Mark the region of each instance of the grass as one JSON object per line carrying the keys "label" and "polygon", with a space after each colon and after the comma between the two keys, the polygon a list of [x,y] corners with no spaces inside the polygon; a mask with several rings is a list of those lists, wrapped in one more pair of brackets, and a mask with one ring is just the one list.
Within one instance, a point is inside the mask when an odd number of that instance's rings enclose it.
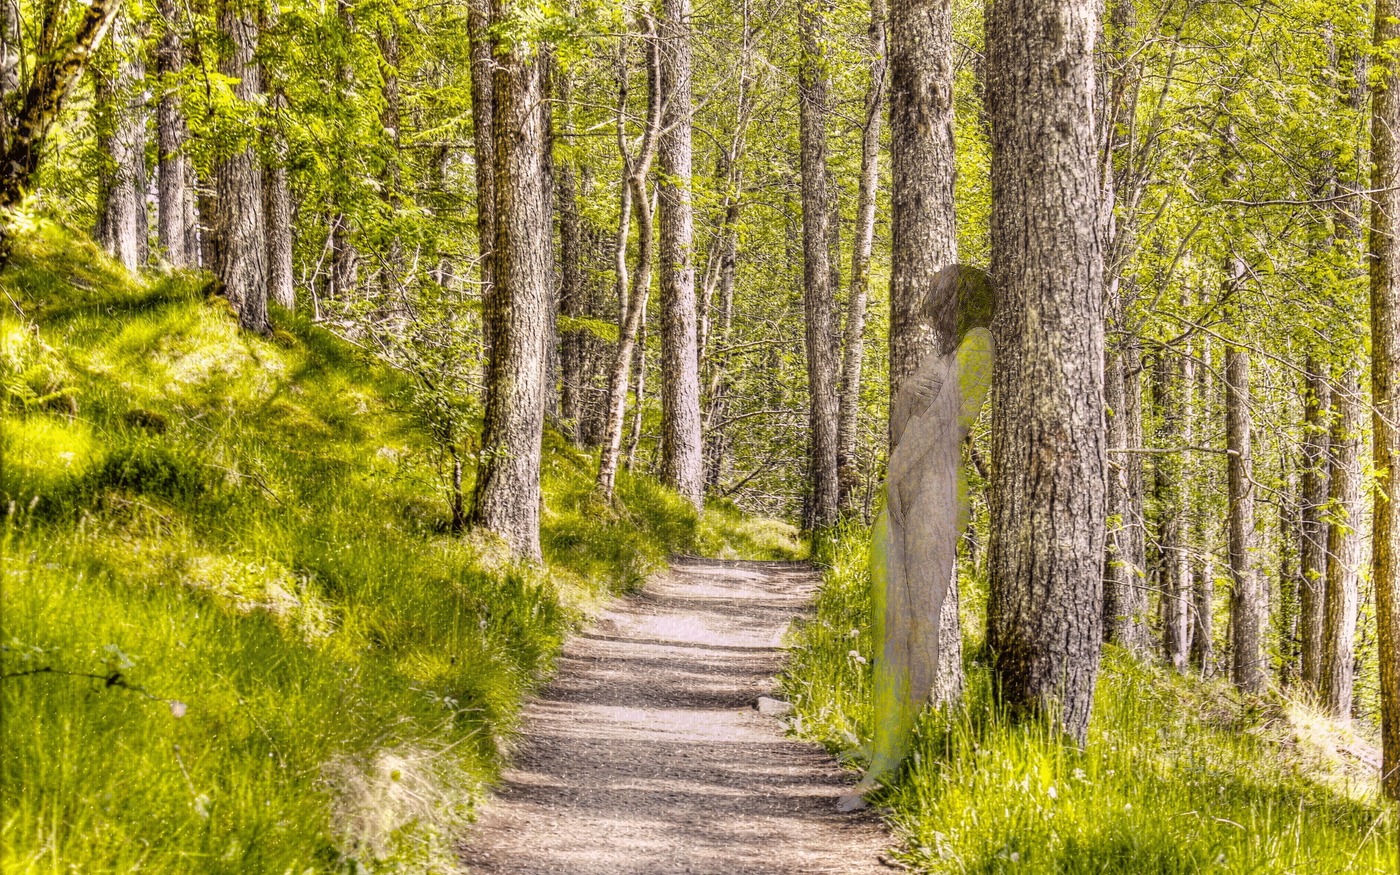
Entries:
{"label": "grass", "polygon": [[543,539],[547,568],[518,567],[483,538],[450,536],[442,466],[427,432],[413,420],[402,378],[301,317],[278,312],[272,339],[240,335],[224,302],[204,297],[200,275],[130,277],[78,237],[44,223],[25,241],[1,284],[14,303],[0,319],[0,375],[4,382],[0,480],[3,610],[0,620],[0,869],[7,873],[94,871],[277,873],[455,871],[451,843],[500,767],[524,695],[547,677],[562,639],[590,602],[636,586],[672,552],[786,558],[799,548],[792,528],[745,518],[727,504],[698,517],[687,503],[643,476],[621,475],[618,507],[603,506],[591,494],[595,460],[550,433],[545,441]]}
{"label": "grass", "polygon": [[[1378,778],[1339,750],[1358,741],[1346,730],[1281,697],[1241,700],[1222,682],[1202,682],[1146,665],[1111,647],[1105,655],[1087,746],[1081,752],[1037,726],[1012,726],[995,707],[988,670],[977,661],[977,641],[970,641],[967,707],[925,713],[914,756],[898,783],[882,792],[879,802],[903,843],[900,859],[917,871],[935,873],[1134,873],[1251,873],[1371,873],[1396,871],[1395,822],[1378,798]],[[853,526],[834,539],[824,557],[828,567],[815,616],[798,627],[784,686],[796,707],[797,731],[855,762],[871,725],[870,626],[865,528]],[[965,606],[978,604],[979,582],[964,578]],[[974,628],[980,619],[970,614],[963,623]]]}

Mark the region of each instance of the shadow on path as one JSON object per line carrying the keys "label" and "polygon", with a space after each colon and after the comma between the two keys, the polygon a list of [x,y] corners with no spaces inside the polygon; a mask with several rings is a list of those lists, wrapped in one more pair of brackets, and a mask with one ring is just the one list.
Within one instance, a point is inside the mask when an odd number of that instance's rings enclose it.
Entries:
{"label": "shadow on path", "polygon": [[819,748],[783,737],[782,724],[753,710],[757,696],[773,693],[783,634],[792,618],[805,610],[818,580],[804,564],[682,560],[634,597],[615,602],[588,631],[567,644],[554,681],[526,710],[525,739],[495,798],[464,841],[460,856],[472,872],[529,875],[732,875],[839,875],[888,872],[876,859],[889,840],[872,816],[836,814],[835,799],[852,782]]}

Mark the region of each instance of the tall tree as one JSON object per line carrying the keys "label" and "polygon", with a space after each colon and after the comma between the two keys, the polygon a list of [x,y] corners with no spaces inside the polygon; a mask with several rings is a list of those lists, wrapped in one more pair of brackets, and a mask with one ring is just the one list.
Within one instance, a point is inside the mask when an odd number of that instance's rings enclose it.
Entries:
{"label": "tall tree", "polygon": [[109,44],[115,61],[112,74],[96,76],[96,104],[99,109],[98,146],[106,161],[99,185],[96,237],[105,250],[130,270],[138,270],[146,261],[148,226],[145,204],[148,178],[146,161],[147,117],[145,78],[146,74],[138,22],[129,14],[119,17],[114,27],[114,37]]}
{"label": "tall tree", "polygon": [[157,241],[166,262],[175,267],[185,267],[198,263],[198,232],[191,178],[194,169],[185,152],[188,131],[180,97],[179,79],[185,66],[185,49],[180,4],[175,0],[159,0],[158,7],[161,24],[161,31],[155,54],[159,93],[156,109],[158,164]]}
{"label": "tall tree", "polygon": [[[265,150],[268,156],[264,172],[264,207],[267,226],[267,278],[269,299],[287,309],[294,309],[296,304],[293,257],[294,231],[288,161],[290,157],[286,133],[288,102],[279,77],[269,76],[267,84],[267,105],[270,112],[266,135]],[[277,3],[271,3],[265,10],[265,26],[275,26],[277,19]]]}
{"label": "tall tree", "polygon": [[[1380,685],[1383,787],[1388,798],[1400,801],[1400,501],[1395,500],[1396,471],[1400,464],[1400,246],[1396,238],[1400,228],[1400,86],[1392,60],[1375,89],[1372,112],[1372,202],[1370,246],[1371,388],[1375,481],[1372,544],[1372,577],[1376,586],[1377,637],[1380,660]],[[1384,48],[1400,38],[1400,4],[1393,0],[1378,0],[1375,9],[1375,46]]]}
{"label": "tall tree", "polygon": [[1347,721],[1351,715],[1354,685],[1355,642],[1358,606],[1358,577],[1362,558],[1360,453],[1362,408],[1359,368],[1354,365],[1347,369],[1334,396],[1336,414],[1333,420],[1331,441],[1327,576],[1320,692],[1323,705],[1333,717]]}
{"label": "tall tree", "polygon": [[[226,145],[215,170],[217,196],[214,232],[219,238],[215,270],[221,291],[232,304],[245,330],[268,332],[266,246],[262,168],[249,133],[231,124]],[[219,63],[220,72],[232,82],[232,94],[242,107],[252,105],[261,97],[262,83],[258,59],[259,15],[256,3],[249,0],[219,0],[218,25],[226,44]]]}
{"label": "tall tree", "polygon": [[1254,564],[1255,535],[1255,504],[1250,375],[1250,352],[1242,347],[1233,344],[1226,348],[1225,377],[1226,399],[1226,431],[1228,454],[1228,526],[1229,560],[1232,586],[1230,596],[1231,679],[1238,688],[1247,693],[1261,693],[1267,678],[1263,646],[1263,628],[1266,610],[1263,588]]}
{"label": "tall tree", "polygon": [[476,223],[478,250],[478,271],[482,300],[484,346],[487,352],[487,381],[491,379],[489,353],[494,341],[496,329],[492,321],[493,308],[491,298],[494,285],[493,261],[496,236],[494,176],[495,155],[492,45],[489,32],[492,21],[491,0],[470,0],[467,4],[473,132],[473,158],[476,189]]}
{"label": "tall tree", "polygon": [[1321,372],[1322,366],[1311,357],[1307,360],[1302,453],[1301,502],[1299,526],[1300,543],[1299,642],[1302,682],[1315,693],[1320,691],[1325,619],[1327,572],[1327,530],[1324,517],[1329,493],[1329,429],[1327,423],[1327,412],[1331,407],[1330,383]]}
{"label": "tall tree", "polygon": [[870,274],[876,218],[882,117],[886,90],[886,0],[873,0],[868,30],[870,79],[866,95],[851,272],[842,349],[837,437],[837,459],[840,507],[849,508],[859,479],[857,451],[861,385],[865,344],[866,311],[871,281]]}
{"label": "tall tree", "polygon": [[[627,121],[629,66],[627,41],[620,42],[618,62],[618,104],[616,122],[616,139],[623,166],[623,182],[620,188],[619,219],[614,248],[614,268],[619,309],[619,339],[610,373],[598,485],[604,496],[611,499],[620,460],[626,409],[626,398],[639,336],[644,324],[651,277],[653,244],[653,209],[647,182],[662,126],[661,67],[659,40],[655,39],[655,22],[645,13],[641,20],[646,43],[648,102],[646,121],[635,154],[628,144]],[[629,270],[627,259],[630,227],[634,217],[637,225],[637,252],[635,270]],[[639,391],[636,403],[642,403]]]}
{"label": "tall tree", "polygon": [[829,187],[826,122],[829,111],[829,85],[825,46],[824,4],[802,3],[797,7],[802,51],[798,73],[803,246],[804,266],[803,277],[806,349],[809,397],[809,502],[806,522],[814,531],[828,528],[836,523],[839,507],[837,428],[838,424],[837,367],[834,294],[831,259],[833,197]]}
{"label": "tall tree", "polygon": [[[525,34],[502,35],[492,30],[495,233],[492,262],[493,284],[488,305],[495,334],[490,351],[480,460],[478,465],[472,523],[502,537],[516,556],[539,560],[540,472],[545,395],[545,356],[552,301],[552,250],[550,186],[545,167],[547,101],[544,86],[545,48]],[[493,0],[492,19],[495,25],[520,24],[520,0]]]}
{"label": "tall tree", "polygon": [[693,244],[694,229],[692,191],[691,9],[689,0],[662,0],[660,23],[660,79],[662,91],[662,125],[658,148],[659,247],[658,252],[662,319],[661,338],[662,479],[698,508],[703,505],[704,485],[701,439],[697,309]]}
{"label": "tall tree", "polygon": [[[1182,674],[1187,670],[1191,629],[1190,616],[1193,591],[1190,556],[1186,541],[1189,528],[1188,493],[1184,452],[1179,451],[1162,454],[1155,469],[1156,491],[1158,507],[1159,579],[1161,583],[1161,618],[1164,651],[1168,663]],[[1156,358],[1156,404],[1160,417],[1159,445],[1166,448],[1189,447],[1192,441],[1189,395],[1194,378],[1194,363],[1171,348],[1163,348]]]}
{"label": "tall tree", "polygon": [[[929,350],[948,345],[949,338],[933,336],[921,326],[919,313],[927,295],[935,288],[955,288],[955,284],[940,286],[934,281],[939,272],[957,261],[954,185],[955,176],[953,30],[950,0],[890,0],[888,35],[890,86],[891,181],[891,259],[889,343],[890,397],[897,397],[901,385]],[[935,697],[941,701],[953,701],[962,691],[962,639],[958,613],[959,593],[955,574],[944,600],[939,635],[940,668]],[[954,300],[935,303],[935,309],[957,306]]]}
{"label": "tall tree", "polygon": [[991,274],[1000,299],[995,329],[997,352],[993,416],[988,644],[1002,697],[1013,715],[1040,714],[1082,744],[1086,736],[1102,641],[1102,559],[1105,535],[1104,340],[1097,153],[1093,116],[1098,3],[1094,0],[998,0],[989,10],[987,24],[987,100],[992,132]]}

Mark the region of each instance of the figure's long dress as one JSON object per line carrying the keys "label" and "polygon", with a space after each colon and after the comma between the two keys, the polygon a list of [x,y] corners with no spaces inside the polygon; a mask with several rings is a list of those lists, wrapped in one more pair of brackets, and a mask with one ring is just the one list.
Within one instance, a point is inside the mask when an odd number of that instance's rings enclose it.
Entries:
{"label": "figure's long dress", "polygon": [[968,523],[969,509],[966,477],[962,462],[962,445],[981,408],[990,387],[994,348],[990,331],[978,328],[969,331],[955,352],[945,355],[929,354],[903,386],[894,401],[891,423],[894,448],[890,456],[886,506],[872,532],[871,564],[877,656],[875,662],[875,726],[869,769],[857,792],[864,793],[895,772],[909,752],[915,721],[932,696],[938,667],[940,614],[955,569],[958,540]]}

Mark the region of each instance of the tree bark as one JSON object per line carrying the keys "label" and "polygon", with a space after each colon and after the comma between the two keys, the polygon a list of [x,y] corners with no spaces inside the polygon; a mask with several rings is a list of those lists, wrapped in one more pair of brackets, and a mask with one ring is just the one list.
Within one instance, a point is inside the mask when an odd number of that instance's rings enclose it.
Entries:
{"label": "tree bark", "polygon": [[997,365],[993,391],[989,626],[988,643],[1003,702],[1015,718],[1038,713],[1082,744],[1086,736],[1102,641],[1102,560],[1105,537],[1104,339],[1097,152],[1093,117],[1098,4],[1093,0],[998,0],[989,10],[987,30],[987,94],[992,133],[991,275],[1000,300],[996,325]]}
{"label": "tree bark", "polygon": [[828,186],[828,164],[826,138],[829,81],[826,67],[824,10],[811,3],[800,3],[798,11],[802,45],[798,73],[802,212],[803,228],[805,338],[809,395],[809,491],[807,525],[816,532],[834,526],[839,512],[838,452],[837,437],[838,413],[835,305],[831,263],[832,196]]}
{"label": "tree bark", "polygon": [[[271,157],[264,170],[264,208],[267,227],[267,246],[268,294],[271,301],[288,310],[294,310],[296,305],[293,266],[293,225],[292,204],[288,173],[288,146],[284,125],[288,102],[281,86],[268,83],[267,103],[270,111],[266,145]],[[276,4],[270,4],[265,11],[267,24],[275,24],[277,12]]]}
{"label": "tree bark", "polygon": [[[517,557],[535,561],[541,557],[539,537],[541,443],[544,419],[545,363],[552,299],[552,243],[549,182],[545,170],[546,130],[543,47],[522,40],[493,46],[493,97],[495,233],[490,319],[497,329],[491,351],[472,523],[502,537]],[[494,0],[492,12],[495,23],[507,22],[518,13],[515,0]]]}
{"label": "tree bark", "polygon": [[[1214,567],[1204,546],[1207,541],[1207,522],[1204,514],[1193,514],[1191,526],[1191,535],[1195,553],[1191,561],[1194,584],[1192,610],[1192,629],[1190,649],[1190,665],[1202,678],[1211,676],[1214,669]],[[1203,414],[1207,404],[1211,368],[1209,343],[1202,338],[1198,348],[1199,361],[1195,373],[1194,398]]]}
{"label": "tree bark", "polygon": [[[1397,223],[1400,219],[1400,155],[1396,138],[1400,131],[1400,88],[1392,61],[1372,94],[1372,205],[1370,243],[1371,391],[1375,477],[1372,546],[1372,577],[1376,587],[1377,639],[1379,656],[1382,747],[1382,780],[1386,797],[1400,801],[1400,564],[1400,501],[1396,501],[1396,471],[1400,466],[1400,248],[1397,244]],[[1375,44],[1379,50],[1400,38],[1400,4],[1393,0],[1378,0],[1375,10]]]}
{"label": "tree bark", "polygon": [[[614,250],[614,263],[619,305],[619,339],[609,379],[606,418],[598,479],[599,490],[607,498],[612,499],[620,459],[625,419],[627,393],[635,347],[645,317],[652,268],[653,234],[652,203],[647,191],[647,181],[661,128],[660,51],[653,21],[644,15],[641,21],[646,39],[648,94],[648,112],[637,154],[633,155],[627,144],[626,128],[629,68],[625,41],[619,48],[618,74],[619,90],[616,139],[624,170],[624,183],[620,188],[619,225]],[[628,271],[627,254],[631,220],[635,216],[637,227],[637,258],[635,271]]]}
{"label": "tree bark", "polygon": [[867,304],[870,290],[870,271],[875,227],[882,117],[886,84],[886,51],[885,20],[887,13],[884,0],[873,0],[868,31],[870,80],[866,97],[855,232],[852,253],[852,262],[843,345],[837,434],[838,504],[843,511],[849,511],[859,482],[857,451],[861,385],[865,344],[864,336]]}
{"label": "tree bark", "polygon": [[188,132],[179,93],[178,79],[185,64],[185,48],[181,34],[180,9],[176,0],[160,0],[158,5],[163,29],[156,51],[156,71],[159,78],[160,96],[157,104],[158,178],[157,241],[166,262],[179,269],[198,263],[198,252],[190,244],[197,244],[197,229],[190,227],[194,197],[190,183],[192,168],[184,150]]}
{"label": "tree bark", "polygon": [[[1142,655],[1148,646],[1147,621],[1148,611],[1143,493],[1144,481],[1142,458],[1142,425],[1141,352],[1136,338],[1120,338],[1108,356],[1105,374],[1105,396],[1107,432],[1110,447],[1117,450],[1109,460],[1107,496],[1109,520],[1104,575],[1104,616],[1106,640]],[[1110,295],[1110,307],[1117,296],[1115,292]],[[1121,312],[1115,319],[1121,326]]]}
{"label": "tree bark", "polygon": [[[358,288],[359,270],[359,252],[354,240],[354,231],[350,217],[335,203],[328,219],[329,230],[328,239],[330,256],[328,293],[331,298],[349,299]],[[348,62],[355,24],[351,0],[336,0],[338,17],[341,28],[341,37],[345,44],[347,61],[337,73],[337,83],[342,99],[348,101],[354,86],[354,70]],[[346,171],[342,164],[339,173],[345,175]]]}
{"label": "tree bark", "polygon": [[1329,493],[1328,458],[1330,453],[1327,417],[1331,404],[1330,384],[1322,373],[1320,364],[1310,357],[1306,364],[1307,370],[1302,451],[1301,502],[1299,529],[1300,545],[1299,642],[1302,683],[1315,694],[1320,693],[1327,581],[1327,532],[1324,515]]}
{"label": "tree bark", "polygon": [[471,66],[471,89],[476,197],[476,220],[478,251],[478,270],[483,318],[483,344],[487,362],[486,381],[491,382],[490,354],[495,338],[491,297],[494,284],[493,259],[496,236],[494,179],[495,147],[493,124],[493,105],[492,46],[488,32],[492,22],[491,0],[469,0],[467,5]]}
{"label": "tree bark", "polygon": [[100,183],[96,236],[100,245],[130,271],[137,271],[146,261],[148,225],[145,204],[147,185],[145,64],[136,23],[127,15],[116,22],[111,48],[116,56],[115,74],[112,78],[96,76],[95,98],[99,108],[98,148],[108,163]]}
{"label": "tree bark", "polygon": [[[891,258],[889,351],[890,398],[897,397],[899,388],[928,350],[953,339],[932,335],[921,326],[920,310],[939,272],[957,261],[954,186],[953,90],[954,82],[951,4],[944,0],[890,0],[888,36],[890,85],[891,197]],[[956,700],[962,693],[962,641],[958,610],[960,596],[955,575],[946,594],[940,622],[940,669],[934,697],[941,702]],[[934,307],[955,307],[954,301],[943,301]]]}
{"label": "tree bark", "polygon": [[1263,691],[1267,678],[1262,636],[1266,612],[1265,597],[1254,563],[1255,535],[1255,503],[1251,429],[1250,353],[1233,344],[1226,349],[1226,429],[1228,460],[1228,527],[1229,561],[1232,584],[1230,604],[1231,660],[1231,680],[1243,692],[1257,694]]}
{"label": "tree bark", "polygon": [[[219,159],[216,170],[217,194],[215,228],[219,241],[216,273],[221,291],[234,307],[243,329],[264,333],[268,331],[267,302],[266,236],[261,167],[251,141],[241,131],[230,152]],[[235,81],[232,92],[237,100],[250,103],[257,100],[261,92],[261,74],[256,57],[258,42],[258,20],[256,8],[245,0],[219,0],[218,25],[228,43],[219,65],[221,73]]]}
{"label": "tree bark", "polygon": [[[1157,458],[1156,474],[1160,551],[1161,613],[1164,651],[1167,663],[1180,673],[1187,672],[1191,629],[1190,610],[1192,601],[1191,568],[1186,540],[1189,525],[1185,461],[1181,453],[1172,453]],[[1190,446],[1192,442],[1189,414],[1188,394],[1193,375],[1190,360],[1165,347],[1157,356],[1157,410],[1162,422],[1158,446]]]}
{"label": "tree bark", "polygon": [[[559,241],[558,260],[560,315],[572,320],[587,318],[589,311],[583,270],[584,252],[578,197],[577,161],[569,147],[558,148],[556,139],[555,172],[555,200]],[[584,444],[583,420],[587,378],[585,366],[587,333],[566,325],[560,332],[561,410],[562,426],[575,444]],[[554,125],[556,138],[561,131],[566,138],[572,134],[572,100],[570,75],[566,70],[556,69],[553,79],[555,88]]]}
{"label": "tree bark", "polygon": [[1334,399],[1336,409],[1331,436],[1327,579],[1320,693],[1323,706],[1333,717],[1345,721],[1351,717],[1354,683],[1355,642],[1358,607],[1358,582],[1363,547],[1360,529],[1362,515],[1360,453],[1362,408],[1358,367],[1352,366],[1346,371]]}
{"label": "tree bark", "polygon": [[693,256],[691,46],[690,0],[661,0],[660,80],[662,88],[662,128],[659,138],[659,272],[662,316],[661,349],[662,479],[700,510],[703,506],[704,484],[701,440],[697,310]]}

